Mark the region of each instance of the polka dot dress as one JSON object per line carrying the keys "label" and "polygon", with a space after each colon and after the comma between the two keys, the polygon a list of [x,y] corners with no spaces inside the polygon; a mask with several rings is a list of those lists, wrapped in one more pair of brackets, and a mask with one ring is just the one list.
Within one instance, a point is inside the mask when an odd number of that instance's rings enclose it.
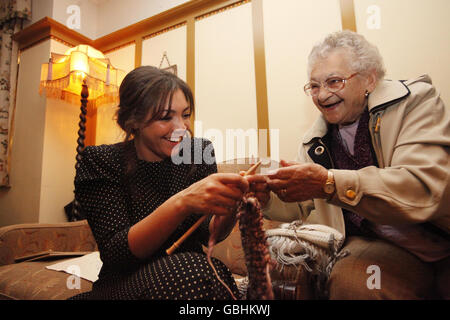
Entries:
{"label": "polka dot dress", "polygon": [[[150,214],[170,197],[197,181],[217,171],[215,164],[174,164],[170,158],[159,162],[147,162],[137,158],[133,141],[118,144],[87,147],[83,153],[81,162],[75,178],[75,195],[81,206],[81,210],[85,214],[98,245],[103,266],[91,292],[73,297],[78,299],[232,299],[227,290],[217,279],[202,249],[202,244],[207,246],[209,218],[169,257],[165,251],[202,216],[194,214],[183,221],[168,239],[152,256],[145,260],[139,260],[129,250],[127,237],[130,227]],[[213,258],[214,265],[220,277],[231,289],[236,297],[240,295],[230,272],[222,262]],[[194,138],[191,142],[191,159],[195,160],[193,150],[205,150],[211,142]]]}

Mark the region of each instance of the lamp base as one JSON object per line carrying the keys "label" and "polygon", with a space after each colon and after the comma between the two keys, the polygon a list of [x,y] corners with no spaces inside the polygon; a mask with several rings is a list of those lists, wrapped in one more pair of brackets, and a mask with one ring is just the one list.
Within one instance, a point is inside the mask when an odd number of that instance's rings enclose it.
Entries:
{"label": "lamp base", "polygon": [[[87,108],[88,98],[89,94],[87,85],[85,79],[83,82],[81,94],[80,118],[78,136],[77,143],[78,145],[76,149],[77,152],[76,159],[75,169],[78,170],[82,157],[82,153],[85,147],[86,116],[87,112]],[[76,198],[68,205],[65,207],[66,213],[68,216],[70,222],[80,220],[86,219],[85,218],[81,211],[81,207],[79,203]],[[66,207],[68,207],[67,211]]]}

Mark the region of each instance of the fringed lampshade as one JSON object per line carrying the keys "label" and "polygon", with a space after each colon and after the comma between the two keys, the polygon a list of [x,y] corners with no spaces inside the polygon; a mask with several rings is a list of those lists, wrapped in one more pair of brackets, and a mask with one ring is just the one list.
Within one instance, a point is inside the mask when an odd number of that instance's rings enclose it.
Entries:
{"label": "fringed lampshade", "polygon": [[80,45],[66,51],[64,55],[52,53],[48,63],[43,64],[41,70],[40,93],[46,92],[47,97],[63,100],[78,105],[80,101],[80,97],[83,81],[85,81],[88,88],[89,94],[88,107],[98,107],[104,104],[114,103],[118,103],[118,88],[125,75],[125,72],[113,67],[108,59],[99,51],[87,45]]}

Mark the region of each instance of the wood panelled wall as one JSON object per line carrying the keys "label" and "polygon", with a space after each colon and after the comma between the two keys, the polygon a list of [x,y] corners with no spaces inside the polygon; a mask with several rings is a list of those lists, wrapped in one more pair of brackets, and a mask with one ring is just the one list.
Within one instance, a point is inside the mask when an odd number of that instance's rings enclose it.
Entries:
{"label": "wood panelled wall", "polygon": [[[252,2],[252,14],[253,36],[255,71],[257,110],[257,129],[269,129],[269,124],[264,36],[263,9],[263,0],[193,0],[174,8],[114,32],[95,40],[90,39],[68,28],[62,24],[48,17],[39,21],[18,33],[14,37],[22,51],[43,41],[53,39],[69,46],[75,46],[79,44],[88,44],[105,53],[117,50],[132,43],[135,43],[135,67],[141,66],[142,57],[142,44],[143,40],[153,34],[167,31],[182,23],[187,26],[186,80],[195,94],[195,21],[204,17],[221,12],[246,3]],[[356,31],[355,15],[353,5],[353,0],[340,0],[342,24],[343,29],[348,29]],[[268,133],[267,138],[268,149],[266,154],[270,156],[270,137]],[[91,116],[95,120],[95,110]],[[195,114],[192,118],[192,126],[195,118]]]}

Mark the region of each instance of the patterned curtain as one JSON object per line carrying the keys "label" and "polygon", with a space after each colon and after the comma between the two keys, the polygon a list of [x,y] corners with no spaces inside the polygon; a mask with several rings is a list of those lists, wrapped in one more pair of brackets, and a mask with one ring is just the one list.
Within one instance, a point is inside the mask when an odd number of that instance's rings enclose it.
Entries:
{"label": "patterned curtain", "polygon": [[12,120],[14,114],[15,102],[15,95],[17,75],[18,44],[11,39],[14,34],[22,29],[23,21],[31,18],[31,0],[0,0],[0,95],[0,186],[9,186],[9,169],[10,139]]}

